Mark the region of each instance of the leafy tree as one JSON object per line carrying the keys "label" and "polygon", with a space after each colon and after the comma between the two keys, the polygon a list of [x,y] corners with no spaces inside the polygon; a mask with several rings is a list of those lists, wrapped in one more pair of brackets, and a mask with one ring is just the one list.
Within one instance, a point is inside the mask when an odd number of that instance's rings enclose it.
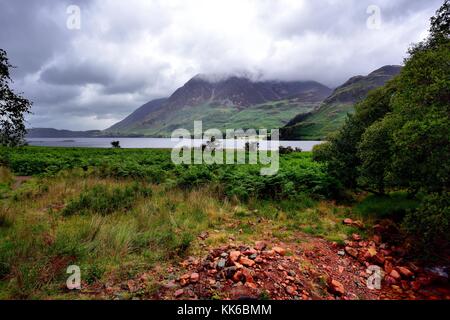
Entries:
{"label": "leafy tree", "polygon": [[384,195],[386,186],[387,177],[391,169],[390,166],[390,160],[392,156],[392,140],[393,124],[394,122],[392,117],[386,117],[376,122],[366,129],[358,146],[358,156],[361,162],[359,169],[358,183],[365,189],[377,193]]}
{"label": "leafy tree", "polygon": [[23,138],[26,132],[24,116],[26,113],[30,113],[30,110],[32,103],[20,95],[15,93],[9,86],[12,81],[10,74],[10,69],[14,67],[10,64],[5,51],[0,48],[0,145],[13,146],[23,143]]}
{"label": "leafy tree", "polygon": [[396,82],[392,81],[384,87],[374,90],[370,92],[365,100],[356,105],[356,113],[353,115],[349,115],[342,129],[336,135],[329,137],[330,145],[321,149],[316,149],[314,153],[314,157],[327,163],[328,171],[330,175],[342,183],[343,186],[351,189],[356,188],[359,175],[358,167],[361,165],[361,160],[358,155],[358,146],[367,127],[384,117],[391,109],[390,100],[396,89]]}

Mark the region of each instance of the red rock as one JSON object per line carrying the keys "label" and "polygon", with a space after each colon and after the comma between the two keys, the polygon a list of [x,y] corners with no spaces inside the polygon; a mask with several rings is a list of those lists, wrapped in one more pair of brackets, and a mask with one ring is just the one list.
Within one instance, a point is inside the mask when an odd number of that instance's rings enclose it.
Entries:
{"label": "red rock", "polygon": [[360,235],[356,234],[353,234],[352,237],[353,240],[356,241],[361,241],[361,239],[362,239]]}
{"label": "red rock", "polygon": [[339,273],[343,273],[345,269],[344,268],[343,266],[338,266],[338,269]]}
{"label": "red rock", "polygon": [[354,258],[357,258],[358,256],[358,250],[355,249],[350,247],[345,247],[345,251],[346,253]]}
{"label": "red rock", "polygon": [[255,249],[261,251],[265,249],[267,245],[266,244],[264,241],[256,241],[255,244]]}
{"label": "red rock", "polygon": [[249,282],[247,282],[246,281],[245,286],[249,288],[257,290],[256,289],[258,288],[257,284]]}
{"label": "red rock", "polygon": [[199,280],[199,274],[197,273],[192,273],[190,276],[190,282],[193,283],[197,283]]}
{"label": "red rock", "polygon": [[290,295],[294,295],[296,294],[296,290],[295,288],[291,286],[287,286],[285,289],[286,293],[288,293]]}
{"label": "red rock", "polygon": [[372,239],[375,243],[375,244],[379,245],[380,244],[382,240],[381,236],[377,235],[374,235],[372,238]]}
{"label": "red rock", "polygon": [[242,271],[243,270],[239,270],[233,275],[232,280],[235,282],[240,282],[243,278],[244,277]]}
{"label": "red rock", "polygon": [[343,285],[338,281],[330,278],[328,282],[328,287],[330,292],[336,295],[341,296],[345,294],[345,289]]}
{"label": "red rock", "polygon": [[379,264],[377,265],[383,266],[385,261],[385,257],[380,253],[377,253],[372,259],[374,263]]}
{"label": "red rock", "polygon": [[392,270],[389,274],[391,277],[398,281],[399,280],[401,279],[401,275],[394,269],[395,270]]}
{"label": "red rock", "polygon": [[257,259],[256,257],[254,261],[259,264],[263,263],[264,261],[261,257],[257,257]]}
{"label": "red rock", "polygon": [[349,218],[347,218],[343,220],[343,224],[347,225],[351,225],[353,224],[353,220]]}
{"label": "red rock", "polygon": [[257,252],[255,249],[247,249],[249,250],[245,250],[245,251],[241,253],[247,256],[250,256],[258,253]]}
{"label": "red rock", "polygon": [[397,283],[396,279],[390,276],[391,275],[386,275],[384,279],[387,285],[393,285]]}
{"label": "red rock", "polygon": [[179,279],[179,281],[182,286],[187,286],[185,285],[189,284],[190,276],[190,274],[186,274],[182,276]]}
{"label": "red rock", "polygon": [[420,282],[416,281],[412,281],[410,285],[411,285],[411,289],[415,291],[416,291],[420,290],[421,286]]}
{"label": "red rock", "polygon": [[403,290],[407,290],[409,289],[409,285],[408,281],[404,280],[401,280],[401,286]]}
{"label": "red rock", "polygon": [[407,268],[405,267],[397,267],[398,272],[403,276],[407,278],[410,278],[415,275]]}
{"label": "red rock", "polygon": [[243,275],[245,279],[245,283],[254,283],[254,279],[251,272],[249,271],[251,270],[246,269],[242,269],[242,275]]}
{"label": "red rock", "polygon": [[403,293],[403,291],[400,287],[396,285],[392,285],[391,288],[398,293],[401,293],[399,294]]}
{"label": "red rock", "polygon": [[286,250],[284,248],[280,247],[273,247],[272,250],[276,252],[278,254],[282,256],[284,256],[286,254]]}
{"label": "red rock", "polygon": [[177,298],[184,294],[184,290],[183,289],[179,289],[175,291],[174,296],[176,298]]}
{"label": "red rock", "polygon": [[250,267],[251,267],[255,265],[255,261],[243,256],[242,256],[239,261],[239,263],[245,266]]}
{"label": "red rock", "polygon": [[385,261],[384,266],[384,272],[385,270],[386,274],[390,274],[393,270],[393,266],[391,262],[389,261]]}
{"label": "red rock", "polygon": [[230,252],[229,257],[232,262],[234,262],[238,261],[239,257],[240,257],[241,253],[240,251],[235,251],[235,250]]}

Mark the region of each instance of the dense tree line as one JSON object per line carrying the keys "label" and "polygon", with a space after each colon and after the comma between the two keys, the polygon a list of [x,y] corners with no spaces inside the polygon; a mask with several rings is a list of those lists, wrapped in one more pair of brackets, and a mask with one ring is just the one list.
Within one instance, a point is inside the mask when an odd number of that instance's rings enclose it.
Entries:
{"label": "dense tree line", "polygon": [[354,115],[349,115],[343,128],[331,138],[328,143],[316,148],[314,154],[315,159],[327,163],[328,173],[339,181],[343,189],[360,189],[383,195],[392,190],[407,190],[410,196],[420,198],[422,204],[417,210],[408,214],[403,223],[405,230],[421,238],[425,244],[441,245],[450,243],[450,195],[449,190],[450,166],[450,1],[446,0],[432,19],[429,38],[411,48],[403,69],[399,75],[383,87],[371,92],[365,100],[358,104]]}

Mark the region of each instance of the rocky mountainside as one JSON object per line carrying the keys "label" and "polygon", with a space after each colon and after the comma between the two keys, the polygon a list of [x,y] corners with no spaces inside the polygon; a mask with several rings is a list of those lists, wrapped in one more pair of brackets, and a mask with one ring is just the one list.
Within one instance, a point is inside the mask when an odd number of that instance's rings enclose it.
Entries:
{"label": "rocky mountainside", "polygon": [[125,119],[104,131],[108,134],[138,134],[152,136],[170,136],[171,132],[178,128],[191,129],[195,120],[203,120],[204,129],[211,128],[265,128],[270,129],[282,127],[294,116],[299,113],[306,113],[312,110],[331,93],[331,89],[317,82],[309,81],[284,82],[278,81],[253,81],[244,77],[233,76],[216,81],[209,80],[205,75],[197,75],[176,91],[168,98],[151,101],[138,109]]}
{"label": "rocky mountainside", "polygon": [[347,114],[354,112],[354,105],[365,98],[369,91],[382,86],[388,81],[400,73],[402,66],[389,65],[376,70],[366,76],[356,76],[351,78],[342,85],[335,89],[333,93],[328,97],[318,109],[308,114],[300,114],[293,118],[281,131],[282,138],[285,140],[320,140],[325,139],[327,135],[341,127],[345,120]]}

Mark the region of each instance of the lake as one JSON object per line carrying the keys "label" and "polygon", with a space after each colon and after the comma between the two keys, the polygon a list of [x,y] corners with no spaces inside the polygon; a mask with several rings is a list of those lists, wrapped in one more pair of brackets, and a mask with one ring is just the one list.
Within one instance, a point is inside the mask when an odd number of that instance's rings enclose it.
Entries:
{"label": "lake", "polygon": [[[27,138],[28,145],[37,146],[62,147],[81,147],[104,148],[111,148],[111,141],[120,141],[120,146],[123,148],[139,148],[162,149],[170,149],[176,146],[180,142],[173,141],[169,138]],[[300,148],[304,151],[311,151],[314,146],[322,143],[322,141],[280,141],[279,145],[286,147]],[[233,148],[235,143],[238,149],[243,149],[245,145],[245,141],[241,140],[225,140],[226,148]],[[193,140],[183,140],[183,145],[190,145],[191,141],[195,147],[201,146],[205,142],[199,139],[195,139]],[[260,141],[260,149],[267,149],[267,141]],[[223,140],[218,140],[218,143],[223,143]]]}

